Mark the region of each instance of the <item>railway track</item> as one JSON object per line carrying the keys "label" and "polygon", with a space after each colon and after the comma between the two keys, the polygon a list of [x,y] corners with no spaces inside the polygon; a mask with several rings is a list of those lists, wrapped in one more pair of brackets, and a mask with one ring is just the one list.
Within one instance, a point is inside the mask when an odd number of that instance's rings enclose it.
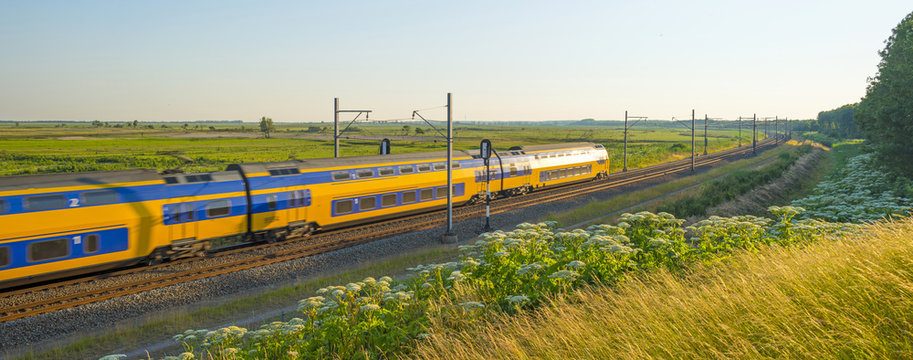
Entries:
{"label": "railway track", "polygon": [[[386,221],[316,234],[290,248],[279,248],[290,243],[266,244],[223,250],[212,255],[221,257],[233,255],[239,258],[200,268],[174,271],[176,267],[200,260],[192,258],[179,260],[159,265],[125,269],[94,276],[84,277],[14,290],[0,294],[1,299],[10,299],[26,293],[33,294],[43,292],[50,293],[55,290],[93,282],[108,278],[136,274],[140,272],[151,274],[162,273],[158,276],[151,275],[143,279],[108,287],[75,292],[38,301],[13,305],[0,310],[0,323],[120,297],[190,281],[202,279],[346,248],[401,234],[436,228],[446,223],[441,210]],[[608,180],[587,182],[556,188],[538,191],[528,195],[499,199],[491,202],[491,214],[497,214],[524,207],[571,198],[690,170],[692,160],[687,159],[611,174]],[[751,153],[751,147],[740,147],[714,153],[695,159],[695,167],[707,166],[725,160],[741,157]],[[465,206],[454,209],[454,222],[464,221],[483,216],[478,206]],[[773,139],[766,139],[758,143],[760,152],[776,146]]]}

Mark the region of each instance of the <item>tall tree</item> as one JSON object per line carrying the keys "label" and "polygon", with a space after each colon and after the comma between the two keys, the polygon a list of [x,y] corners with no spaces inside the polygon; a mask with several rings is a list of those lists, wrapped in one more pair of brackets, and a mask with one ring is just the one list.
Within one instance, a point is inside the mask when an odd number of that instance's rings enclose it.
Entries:
{"label": "tall tree", "polygon": [[266,138],[270,137],[269,133],[275,130],[274,124],[273,126],[273,120],[270,118],[263,116],[261,119],[259,126],[260,126],[260,131],[264,133]]}
{"label": "tall tree", "polygon": [[855,118],[859,127],[871,142],[879,157],[885,165],[899,173],[913,177],[913,139],[913,13],[909,13],[893,30],[892,35],[885,41],[886,46],[880,53],[881,59],[876,76],[869,79],[866,94],[857,108]]}

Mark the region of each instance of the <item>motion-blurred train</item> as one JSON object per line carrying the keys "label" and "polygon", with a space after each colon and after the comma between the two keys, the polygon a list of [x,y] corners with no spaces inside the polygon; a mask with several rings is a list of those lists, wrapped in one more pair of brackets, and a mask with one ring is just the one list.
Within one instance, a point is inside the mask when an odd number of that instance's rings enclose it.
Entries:
{"label": "motion-blurred train", "polygon": [[[152,169],[0,177],[0,289],[40,281],[140,263],[152,264],[178,258],[203,255],[213,239],[240,235],[250,241],[272,241],[309,234],[314,231],[338,228],[443,208],[447,200],[446,152],[419,153],[299,160],[282,162],[235,164],[220,172],[175,174],[160,174]],[[453,151],[453,205],[460,205],[485,199],[487,181],[492,193],[501,196],[517,195],[538,189],[607,176],[609,167],[607,150],[602,146],[592,142],[514,147],[492,159],[488,177],[481,157],[468,151]]]}

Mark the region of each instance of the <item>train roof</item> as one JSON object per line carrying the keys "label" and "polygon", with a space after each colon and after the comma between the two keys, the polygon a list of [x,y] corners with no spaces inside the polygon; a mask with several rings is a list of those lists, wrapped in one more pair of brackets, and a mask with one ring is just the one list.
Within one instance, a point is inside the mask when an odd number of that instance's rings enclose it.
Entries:
{"label": "train roof", "polygon": [[[373,155],[333,158],[325,158],[294,160],[279,162],[246,163],[229,165],[228,170],[241,170],[247,174],[267,172],[293,168],[304,169],[373,165],[384,163],[397,163],[414,161],[418,162],[425,161],[438,161],[447,157],[446,151],[435,151],[433,152],[426,152],[384,155]],[[579,148],[597,148],[598,144],[586,142],[570,143],[520,146],[498,152],[503,156],[507,156],[514,152],[539,152]],[[453,150],[453,159],[478,157],[478,151],[462,150]]]}
{"label": "train roof", "polygon": [[147,169],[133,169],[129,170],[103,171],[96,171],[52,174],[24,175],[10,176],[0,177],[0,192],[5,191],[47,188],[103,184],[123,183],[132,182],[162,180],[162,176],[158,174],[155,170]]}

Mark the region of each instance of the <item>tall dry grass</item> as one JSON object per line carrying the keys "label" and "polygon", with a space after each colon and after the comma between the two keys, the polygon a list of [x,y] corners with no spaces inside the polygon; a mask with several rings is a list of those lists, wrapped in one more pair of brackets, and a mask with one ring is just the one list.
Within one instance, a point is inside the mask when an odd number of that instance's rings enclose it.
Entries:
{"label": "tall dry grass", "polygon": [[435,333],[413,353],[413,357],[428,359],[489,359],[646,358],[913,358],[913,220],[905,219],[869,227],[868,233],[857,238],[820,242],[802,247],[783,248],[773,247],[754,253],[742,253],[718,264],[697,266],[684,275],[662,270],[630,277],[626,283],[612,288],[590,288],[576,292],[574,297],[554,302],[527,316],[505,316],[475,327],[448,334]]}

